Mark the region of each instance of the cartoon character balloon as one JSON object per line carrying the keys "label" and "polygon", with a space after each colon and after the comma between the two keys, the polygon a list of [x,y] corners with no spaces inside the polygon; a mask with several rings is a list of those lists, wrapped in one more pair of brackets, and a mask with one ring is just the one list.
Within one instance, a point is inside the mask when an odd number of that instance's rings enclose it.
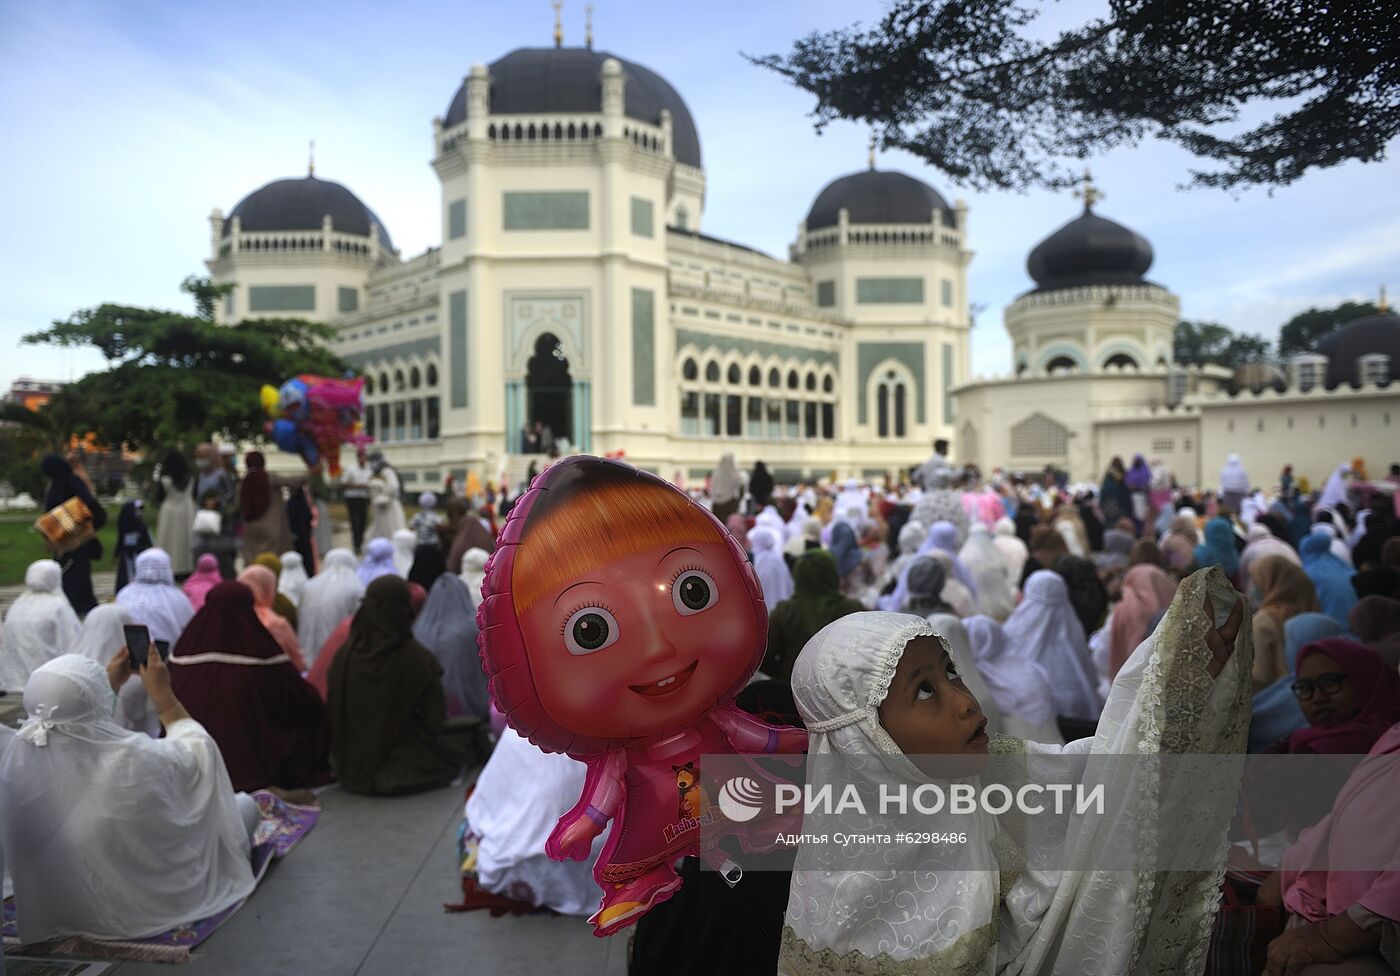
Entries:
{"label": "cartoon character balloon", "polygon": [[279,389],[266,384],[261,388],[260,399],[269,420],[264,426],[265,433],[284,451],[298,454],[311,466],[324,459],[332,476],[338,475],[340,446],[346,443],[357,445],[368,443],[373,439],[363,433],[362,419],[364,408],[363,379],[336,379],[305,374],[286,381]]}
{"label": "cartoon character balloon", "polygon": [[493,700],[511,726],[546,751],[564,752],[588,765],[583,794],[547,839],[546,852],[555,860],[587,858],[593,841],[611,821],[612,830],[593,868],[603,901],[590,920],[598,937],[623,929],[680,889],[673,860],[696,852],[709,805],[698,782],[700,756],[704,754],[802,752],[808,743],[805,730],[767,725],[732,704],[761,661],[766,645],[767,616],[759,583],[744,553],[715,517],[667,482],[624,462],[576,455],[548,467],[513,507],[485,572],[478,641]]}

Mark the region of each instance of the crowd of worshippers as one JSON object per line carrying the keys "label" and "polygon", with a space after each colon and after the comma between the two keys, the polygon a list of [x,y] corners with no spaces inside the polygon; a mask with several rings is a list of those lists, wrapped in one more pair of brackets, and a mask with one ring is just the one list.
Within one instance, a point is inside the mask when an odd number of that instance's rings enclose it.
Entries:
{"label": "crowd of worshippers", "polygon": [[[477,652],[475,611],[498,526],[492,504],[425,493],[410,524],[399,501],[399,478],[381,457],[361,458],[341,476],[346,493],[363,487],[355,550],[321,548],[318,473],[284,482],[251,453],[241,478],[228,457],[202,444],[192,473],[172,454],[159,471],[157,545],[144,532],[140,503],[122,506],[119,591],[110,605],[68,585],[73,562],[35,561],[4,621],[0,688],[22,694],[28,720],[0,758],[0,834],[26,943],[76,932],[107,939],[147,936],[242,898],[251,791],[266,788],[297,798],[335,780],[350,791],[391,796],[441,786],[456,778],[491,726],[495,746],[468,798],[460,851],[472,888],[513,906],[586,916],[598,903],[591,863],[549,861],[544,838],[580,795],[586,767],[564,755],[543,753],[492,714]],[[692,497],[711,509],[751,560],[769,612],[766,656],[739,705],[775,724],[801,724],[793,667],[831,651],[832,627],[849,616],[845,644],[880,664],[890,641],[871,621],[921,619],[948,644],[951,667],[978,702],[989,731],[1049,745],[1092,737],[1130,657],[1156,634],[1184,579],[1200,568],[1217,567],[1254,610],[1250,752],[1388,756],[1400,748],[1400,465],[1373,480],[1361,458],[1339,465],[1317,492],[1288,468],[1263,485],[1231,454],[1213,491],[1183,487],[1160,462],[1111,463],[1100,485],[1070,486],[1062,476],[990,476],[950,463],[943,444],[905,483],[778,484],[760,461],[745,475],[729,453]],[[633,972],[752,971],[754,946],[771,947],[775,967],[790,889],[782,873],[733,890],[687,858],[682,893],[644,918],[633,934]],[[1400,962],[1400,875],[1276,872],[1258,888],[1259,901],[1285,906],[1294,923],[1276,942],[1280,954],[1309,938],[1339,941],[1333,924],[1348,919],[1344,955],[1360,966]],[[63,860],[117,848],[152,818],[168,818],[160,897],[112,902]],[[46,459],[53,504],[90,489],[64,460]],[[136,623],[170,651],[132,668],[122,627]],[[235,545],[216,545],[197,530],[200,513],[214,512]],[[290,515],[299,492],[310,514],[305,548]],[[675,950],[683,930],[706,949],[679,961]],[[125,874],[123,865],[96,860],[84,870]],[[1291,845],[1326,843],[1293,829]]]}

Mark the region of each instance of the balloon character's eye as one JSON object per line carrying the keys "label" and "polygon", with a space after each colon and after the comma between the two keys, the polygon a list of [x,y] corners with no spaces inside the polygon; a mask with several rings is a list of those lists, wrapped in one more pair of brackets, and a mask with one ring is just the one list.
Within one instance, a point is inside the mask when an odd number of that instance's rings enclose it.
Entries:
{"label": "balloon character's eye", "polygon": [[684,616],[699,613],[714,605],[719,595],[716,583],[708,573],[697,569],[691,569],[680,572],[672,587],[673,603],[678,613]]}
{"label": "balloon character's eye", "polygon": [[564,632],[566,648],[573,655],[585,655],[598,651],[616,642],[620,636],[617,621],[609,611],[600,607],[584,607],[574,612],[565,624]]}

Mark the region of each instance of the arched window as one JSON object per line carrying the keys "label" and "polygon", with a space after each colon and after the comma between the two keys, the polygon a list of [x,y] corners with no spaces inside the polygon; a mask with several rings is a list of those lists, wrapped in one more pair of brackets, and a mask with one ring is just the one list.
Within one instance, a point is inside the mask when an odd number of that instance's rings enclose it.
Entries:
{"label": "arched window", "polygon": [[689,230],[688,221],[688,209],[683,206],[679,206],[675,213],[675,223],[677,228],[681,230]]}
{"label": "arched window", "polygon": [[800,379],[796,370],[789,370],[787,377],[787,385],[789,389],[795,390],[799,388],[800,384]]}
{"label": "arched window", "polygon": [[411,368],[409,376],[409,383],[410,389],[418,389],[421,385],[421,376],[420,371],[416,366]]}
{"label": "arched window", "polygon": [[375,387],[373,376],[366,376],[365,381],[365,391],[366,395],[373,395]]}
{"label": "arched window", "polygon": [[435,364],[429,364],[426,368],[426,382],[429,387],[435,387],[438,383],[438,372]]}
{"label": "arched window", "polygon": [[882,382],[877,389],[877,436],[882,438],[889,437],[890,388],[888,384]]}
{"label": "arched window", "polygon": [[775,367],[769,370],[768,379],[769,386],[774,387],[781,387],[781,375],[778,369]]}
{"label": "arched window", "polygon": [[381,393],[385,393],[389,392],[390,386],[388,376],[386,372],[381,372],[379,375],[379,389]]}
{"label": "arched window", "polygon": [[762,372],[758,366],[752,366],[749,371],[748,376],[748,382],[750,386],[760,386],[762,382]]}
{"label": "arched window", "polygon": [[887,437],[905,437],[908,433],[908,396],[910,387],[905,376],[893,369],[888,369],[880,379],[876,391],[877,436],[882,438]]}
{"label": "arched window", "polygon": [[698,379],[698,366],[696,362],[693,358],[687,358],[683,365],[683,379],[693,381]]}
{"label": "arched window", "polygon": [[817,388],[817,378],[815,372],[808,371],[805,380],[805,386],[808,391],[815,391]]}
{"label": "arched window", "polygon": [[1108,358],[1105,362],[1105,367],[1111,367],[1130,368],[1134,369],[1138,368],[1137,361],[1130,355],[1123,353],[1118,353]]}
{"label": "arched window", "polygon": [[829,394],[834,393],[834,380],[832,376],[828,375],[823,379],[823,392]]}
{"label": "arched window", "polygon": [[893,397],[894,401],[894,436],[903,437],[907,435],[906,418],[906,388],[903,383],[899,383],[894,386]]}
{"label": "arched window", "polygon": [[1045,368],[1047,373],[1052,373],[1058,370],[1064,369],[1073,370],[1077,367],[1077,363],[1071,358],[1067,356],[1058,356],[1048,362]]}
{"label": "arched window", "polygon": [[720,378],[721,373],[719,365],[716,361],[712,360],[706,364],[705,376],[706,382],[718,382]]}
{"label": "arched window", "polygon": [[741,367],[737,364],[731,364],[728,369],[727,374],[727,383],[738,385],[741,381],[742,375]]}
{"label": "arched window", "polygon": [[405,378],[402,370],[396,370],[394,374],[394,390],[398,392],[403,390],[405,386]]}

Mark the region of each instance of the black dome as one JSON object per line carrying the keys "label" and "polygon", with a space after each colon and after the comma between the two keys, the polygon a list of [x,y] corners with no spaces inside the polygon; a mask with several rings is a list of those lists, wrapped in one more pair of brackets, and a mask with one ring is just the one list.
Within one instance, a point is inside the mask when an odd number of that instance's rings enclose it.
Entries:
{"label": "black dome", "polygon": [[945,223],[954,223],[954,214],[947,202],[934,188],[918,179],[896,171],[868,169],[841,177],[831,182],[818,194],[807,215],[806,226],[808,231],[838,225],[839,211],[845,208],[851,224],[899,224],[932,223],[933,210],[943,210]]}
{"label": "black dome", "polygon": [[232,219],[238,217],[243,232],[321,230],[324,216],[330,215],[336,232],[369,237],[371,224],[378,227],[382,245],[392,251],[392,243],[386,228],[376,215],[349,190],[340,184],[308,176],[304,178],[273,181],[249,194],[234,207],[224,223],[223,236],[230,236]]}
{"label": "black dome", "polygon": [[1095,214],[1086,207],[1082,215],[1064,225],[1037,245],[1027,257],[1027,270],[1041,291],[1092,285],[1127,285],[1144,283],[1143,277],[1153,262],[1153,249],[1147,240],[1127,227]]}
{"label": "black dome", "polygon": [[1391,375],[1395,377],[1400,369],[1400,315],[1386,311],[1355,320],[1327,335],[1319,341],[1315,352],[1329,357],[1327,380],[1328,387],[1358,380],[1356,361],[1362,356],[1369,354],[1384,354],[1389,356]]}
{"label": "black dome", "polygon": [[[647,68],[608,53],[584,48],[548,48],[519,48],[488,66],[491,79],[489,102],[491,114],[598,113],[602,111],[601,70],[608,57],[618,60],[624,72],[624,115],[642,122],[659,126],[661,110],[669,110],[672,118],[672,146],[675,159],[694,168],[701,168],[700,143],[694,121],[682,98],[664,78]],[[466,83],[457,89],[443,121],[448,128],[466,120]]]}

